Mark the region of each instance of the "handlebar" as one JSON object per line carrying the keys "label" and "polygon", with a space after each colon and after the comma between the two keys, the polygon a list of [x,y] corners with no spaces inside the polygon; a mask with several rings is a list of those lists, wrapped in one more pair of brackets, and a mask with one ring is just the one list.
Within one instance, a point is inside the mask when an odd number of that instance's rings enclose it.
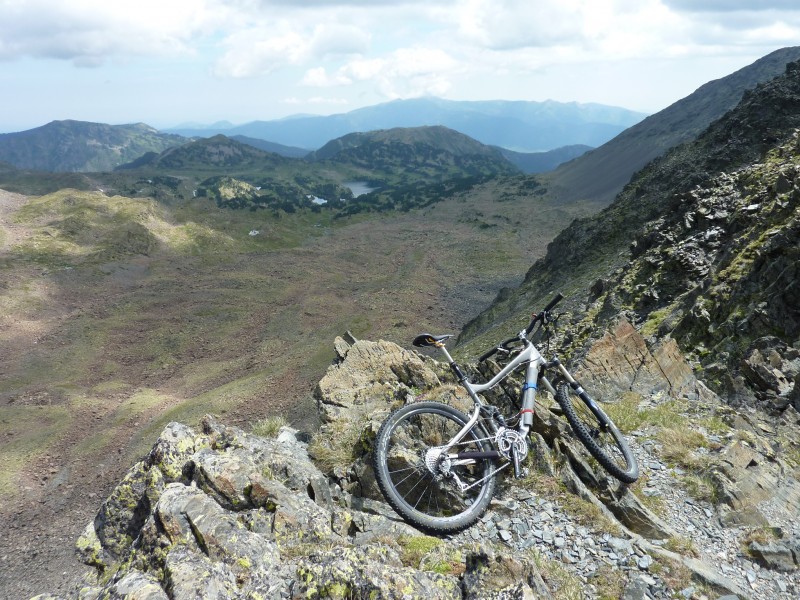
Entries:
{"label": "handlebar", "polygon": [[[525,330],[525,336],[529,335],[538,322],[545,324],[547,315],[552,308],[565,297],[559,292],[555,296],[542,311],[534,315],[529,325]],[[514,342],[518,342],[524,339],[520,333],[520,336],[516,336],[508,339],[502,342],[498,345],[485,353],[478,358],[478,362],[483,362],[499,351],[509,352],[507,345]]]}
{"label": "handlebar", "polygon": [[526,335],[530,334],[538,322],[544,323],[547,315],[551,309],[563,299],[563,295],[559,292],[543,310],[533,316],[533,318],[528,326],[525,330]]}
{"label": "handlebar", "polygon": [[484,361],[499,351],[511,352],[506,346],[511,343],[520,341],[518,337],[514,337],[503,341],[497,346],[488,351],[482,355],[478,358],[478,362],[482,362]]}

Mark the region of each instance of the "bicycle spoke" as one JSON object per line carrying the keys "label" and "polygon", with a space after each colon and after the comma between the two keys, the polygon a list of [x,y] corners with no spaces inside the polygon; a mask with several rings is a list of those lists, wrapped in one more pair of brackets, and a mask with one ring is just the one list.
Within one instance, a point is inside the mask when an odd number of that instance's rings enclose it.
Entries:
{"label": "bicycle spoke", "polygon": [[[494,486],[492,463],[486,460],[468,465],[450,459],[444,449],[447,444],[461,430],[468,419],[453,409],[444,405],[429,403],[433,410],[424,410],[412,405],[400,410],[408,413],[393,424],[390,430],[383,432],[385,440],[382,445],[382,460],[376,463],[376,478],[384,491],[389,490],[395,508],[414,523],[418,523],[416,515],[439,520],[454,519],[471,511],[485,509]],[[490,440],[486,434],[476,435],[478,429],[472,429],[448,452],[485,451],[488,447],[484,444]],[[456,476],[468,488],[463,492],[456,483]],[[437,454],[431,453],[431,449],[441,449]]]}

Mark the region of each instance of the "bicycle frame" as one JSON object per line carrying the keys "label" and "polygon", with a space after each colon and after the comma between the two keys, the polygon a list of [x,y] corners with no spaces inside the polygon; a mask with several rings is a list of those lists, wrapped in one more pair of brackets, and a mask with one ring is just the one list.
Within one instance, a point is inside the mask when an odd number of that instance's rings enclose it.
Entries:
{"label": "bicycle frame", "polygon": [[[518,338],[525,343],[525,348],[494,376],[488,381],[482,384],[472,383],[462,372],[443,344],[438,347],[445,355],[451,367],[475,404],[475,408],[469,420],[459,432],[443,446],[439,449],[443,454],[460,442],[479,420],[481,411],[485,404],[478,394],[492,389],[522,365],[527,363],[520,419],[517,431],[526,437],[532,424],[539,381],[545,390],[554,395],[556,391],[548,379],[539,375],[542,368],[555,367],[575,392],[585,400],[590,409],[601,421],[605,420],[597,410],[596,405],[557,358],[550,362],[546,361],[532,342],[521,332]],[[492,421],[491,423],[493,434],[497,431]],[[450,459],[457,459],[458,455],[450,455]]]}
{"label": "bicycle frame", "polygon": [[[519,428],[521,434],[527,435],[531,425],[535,406],[535,397],[540,368],[547,364],[541,354],[530,340],[524,339],[526,347],[515,357],[498,373],[487,382],[482,384],[473,383],[462,373],[444,345],[440,346],[440,350],[445,354],[451,367],[457,374],[461,383],[467,391],[475,404],[475,408],[470,419],[464,426],[441,450],[445,451],[459,443],[479,420],[481,409],[485,404],[478,394],[493,388],[520,366],[527,363],[523,397],[523,403]],[[552,388],[548,382],[547,387]]]}

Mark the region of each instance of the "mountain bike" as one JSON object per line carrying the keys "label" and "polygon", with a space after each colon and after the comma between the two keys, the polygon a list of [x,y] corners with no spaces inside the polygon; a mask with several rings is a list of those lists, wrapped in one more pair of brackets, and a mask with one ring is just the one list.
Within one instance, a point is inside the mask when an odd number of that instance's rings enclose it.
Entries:
{"label": "mountain bike", "polygon": [[[411,343],[417,347],[435,347],[443,353],[458,381],[466,390],[475,406],[470,416],[447,404],[428,401],[413,402],[392,412],[383,423],[376,437],[373,455],[373,467],[378,485],[389,504],[409,523],[426,531],[443,534],[458,532],[473,525],[488,508],[494,492],[498,473],[512,464],[516,479],[528,474],[521,464],[528,453],[527,437],[533,423],[537,391],[542,388],[554,396],[575,435],[603,468],[623,483],[633,483],[638,477],[638,465],[626,439],[607,415],[572,376],[557,357],[546,360],[530,338],[537,327],[544,329],[557,318],[550,312],[563,297],[560,293],[540,312],[534,315],[524,330],[485,353],[478,360],[479,364],[498,353],[506,358],[508,363],[485,383],[473,383],[451,356],[444,344],[452,335],[419,334]],[[526,369],[519,411],[506,419],[498,408],[479,395],[492,389],[523,365]],[[545,375],[554,372],[553,383]]]}

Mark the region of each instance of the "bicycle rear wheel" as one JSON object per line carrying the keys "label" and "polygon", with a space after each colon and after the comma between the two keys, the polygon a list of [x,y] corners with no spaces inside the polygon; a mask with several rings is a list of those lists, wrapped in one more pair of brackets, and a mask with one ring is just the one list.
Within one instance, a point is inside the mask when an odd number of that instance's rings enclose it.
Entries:
{"label": "bicycle rear wheel", "polygon": [[[452,533],[468,528],[480,518],[490,503],[495,488],[494,459],[478,459],[460,465],[437,450],[452,439],[469,420],[467,416],[450,406],[435,402],[422,402],[408,405],[390,414],[377,435],[373,457],[374,472],[379,486],[389,504],[410,524],[433,533]],[[482,427],[476,424],[450,452],[487,452],[493,450]],[[470,487],[463,491],[457,480]]]}
{"label": "bicycle rear wheel", "polygon": [[625,438],[612,421],[595,402],[596,415],[583,399],[576,394],[568,384],[562,383],[557,389],[556,400],[561,407],[574,432],[590,453],[611,475],[624,483],[633,483],[638,479],[639,473],[638,464]]}

